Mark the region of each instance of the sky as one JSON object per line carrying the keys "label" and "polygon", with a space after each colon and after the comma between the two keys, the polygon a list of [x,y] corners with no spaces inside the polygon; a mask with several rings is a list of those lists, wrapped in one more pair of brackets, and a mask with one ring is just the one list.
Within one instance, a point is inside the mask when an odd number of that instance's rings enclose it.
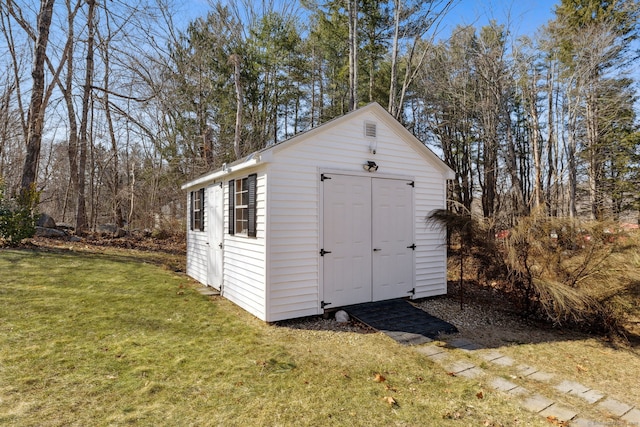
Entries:
{"label": "sky", "polygon": [[[514,0],[510,1],[488,0],[458,0],[456,5],[446,18],[444,35],[449,34],[451,29],[457,25],[472,25],[479,27],[488,23],[490,19],[494,19],[501,24],[508,24],[513,36],[526,35],[533,35],[537,29],[552,19],[554,6],[560,0]],[[175,22],[184,25],[199,16],[205,16],[210,7],[208,0],[185,0],[178,8],[179,12],[174,18]]]}
{"label": "sky", "polygon": [[499,24],[505,24],[515,36],[524,35],[533,36],[536,30],[553,18],[554,6],[560,1],[556,0],[516,0],[512,1],[482,0],[461,0],[448,15],[446,20],[450,28],[460,25],[472,25],[480,27],[488,23],[491,19],[495,19]]}

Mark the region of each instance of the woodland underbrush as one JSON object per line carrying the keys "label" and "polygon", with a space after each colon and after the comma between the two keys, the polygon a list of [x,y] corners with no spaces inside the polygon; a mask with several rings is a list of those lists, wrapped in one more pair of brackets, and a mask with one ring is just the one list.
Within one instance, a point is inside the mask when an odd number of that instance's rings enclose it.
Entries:
{"label": "woodland underbrush", "polygon": [[576,328],[583,331],[619,337],[626,339],[630,334],[637,335],[640,318],[640,232],[636,230],[625,231],[615,222],[588,222],[565,218],[554,218],[538,214],[520,218],[513,228],[498,231],[481,220],[468,216],[455,215],[447,212],[439,212],[431,216],[431,220],[446,224],[449,231],[450,280],[458,280],[461,286],[490,286],[526,317],[548,322],[554,326]]}

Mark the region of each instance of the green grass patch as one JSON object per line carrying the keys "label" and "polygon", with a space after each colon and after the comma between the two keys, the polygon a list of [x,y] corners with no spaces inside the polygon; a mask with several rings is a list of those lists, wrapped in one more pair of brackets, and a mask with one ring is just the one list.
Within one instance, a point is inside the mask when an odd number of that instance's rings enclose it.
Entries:
{"label": "green grass patch", "polygon": [[[482,400],[476,396],[483,385],[451,376],[412,349],[400,346],[383,335],[294,329],[264,324],[223,298],[207,298],[195,291],[193,282],[134,252],[109,250],[104,253],[33,250],[1,250],[0,261],[0,425],[37,426],[78,425],[349,425],[543,425],[544,420],[521,409],[512,398],[485,390]],[[375,381],[377,373],[387,378],[382,382]]]}

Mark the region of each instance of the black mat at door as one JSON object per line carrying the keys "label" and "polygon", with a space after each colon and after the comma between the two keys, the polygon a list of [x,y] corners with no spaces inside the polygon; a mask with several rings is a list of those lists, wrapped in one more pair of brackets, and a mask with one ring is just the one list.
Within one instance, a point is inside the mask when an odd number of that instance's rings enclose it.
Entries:
{"label": "black mat at door", "polygon": [[348,314],[369,326],[384,333],[400,343],[406,345],[416,345],[426,343],[437,337],[441,333],[452,333],[457,332],[457,328],[451,324],[431,315],[424,311],[412,305],[409,301],[402,299],[394,299],[385,301],[373,302],[343,307]]}

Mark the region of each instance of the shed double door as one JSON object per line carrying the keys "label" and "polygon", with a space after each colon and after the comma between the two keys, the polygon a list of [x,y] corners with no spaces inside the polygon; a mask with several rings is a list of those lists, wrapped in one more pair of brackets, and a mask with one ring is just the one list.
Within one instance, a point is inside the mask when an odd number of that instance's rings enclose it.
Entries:
{"label": "shed double door", "polygon": [[323,302],[330,308],[366,302],[377,301],[408,296],[414,286],[413,221],[413,186],[406,180],[332,174],[325,174],[323,182],[323,247],[321,252],[323,265]]}

